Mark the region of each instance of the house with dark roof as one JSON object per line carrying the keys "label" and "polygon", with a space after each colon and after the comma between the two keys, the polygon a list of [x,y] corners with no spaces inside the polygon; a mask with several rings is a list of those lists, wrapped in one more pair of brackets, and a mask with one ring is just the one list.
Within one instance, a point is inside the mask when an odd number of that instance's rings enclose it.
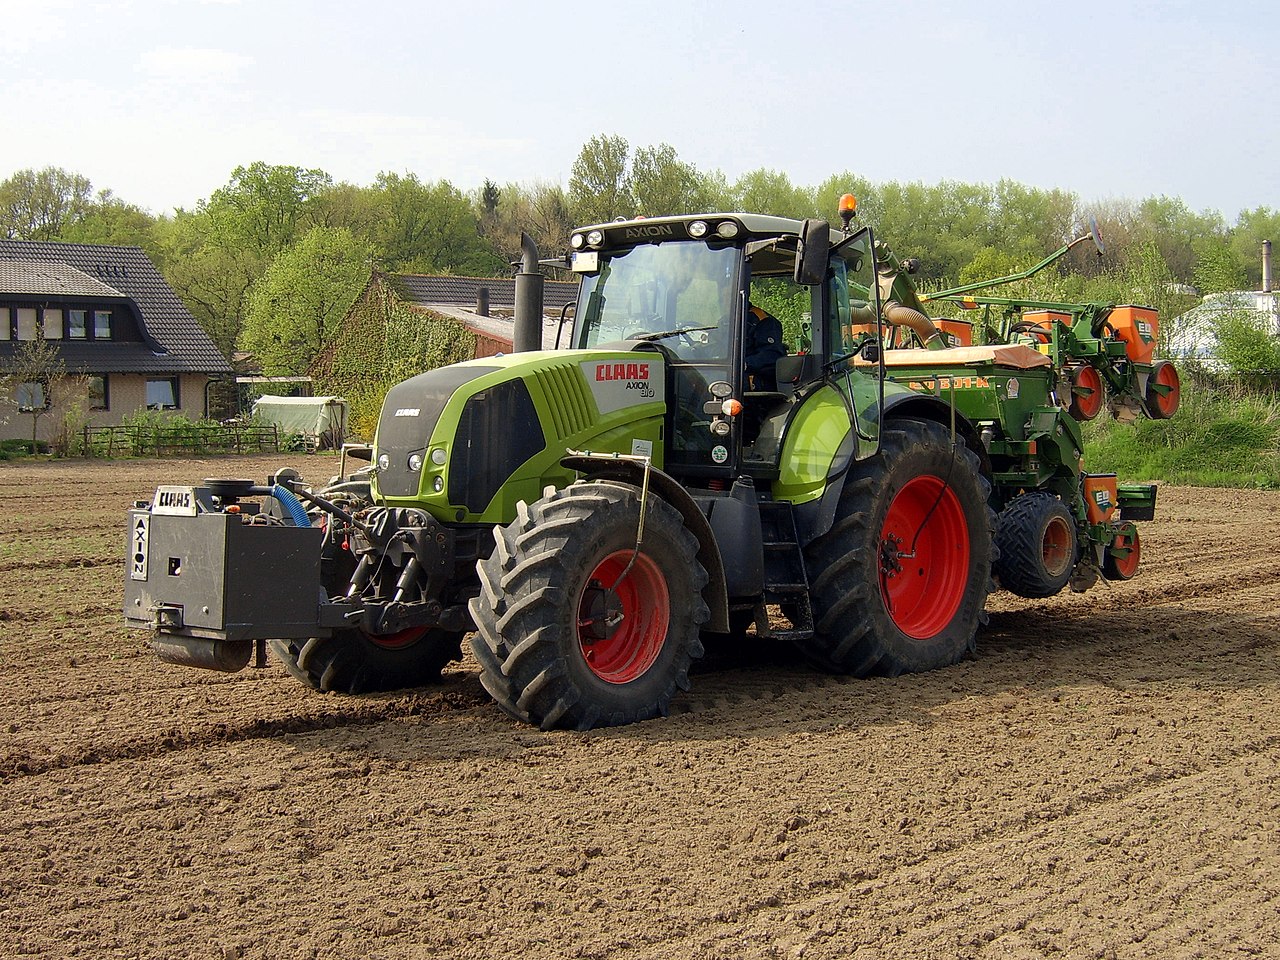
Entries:
{"label": "house with dark roof", "polygon": [[[89,391],[89,422],[94,426],[113,425],[140,409],[176,411],[195,419],[207,415],[207,387],[213,378],[232,373],[230,366],[141,248],[67,243],[0,240],[0,371],[10,363],[26,341],[43,340],[55,347],[68,373],[85,376]],[[19,403],[50,402],[49,392],[37,384],[16,384],[15,398]],[[30,423],[12,415],[0,427],[0,438],[30,437]],[[53,429],[55,416],[38,420],[42,437]]]}
{"label": "house with dark roof", "polygon": [[[369,284],[388,283],[404,301],[414,307],[451,318],[461,324],[476,337],[475,357],[483,357],[513,350],[513,318],[515,295],[515,277],[490,278],[374,273]],[[578,287],[576,282],[545,280],[543,293],[544,323],[544,348],[553,349],[567,307],[576,302]],[[568,337],[567,320],[562,340]]]}

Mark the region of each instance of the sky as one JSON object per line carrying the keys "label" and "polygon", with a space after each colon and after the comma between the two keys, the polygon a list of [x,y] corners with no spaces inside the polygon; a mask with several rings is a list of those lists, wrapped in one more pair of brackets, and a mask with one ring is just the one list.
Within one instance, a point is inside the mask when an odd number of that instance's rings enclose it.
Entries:
{"label": "sky", "polygon": [[877,182],[999,181],[1072,191],[1087,203],[1176,196],[1194,211],[1218,211],[1232,224],[1240,210],[1280,206],[1280,127],[1275,108],[1280,56],[1280,18],[1264,2],[970,0],[653,2],[550,3],[249,0],[0,0],[0,180],[24,168],[64,167],[157,214],[194,206],[252,161],[324,169],[337,180],[366,185],[384,170],[472,189],[484,181],[567,184],[573,160],[590,136],[619,134],[635,147],[667,143],[701,171],[721,170],[729,180],[761,167],[785,172],[796,184],[815,185],[844,170]]}

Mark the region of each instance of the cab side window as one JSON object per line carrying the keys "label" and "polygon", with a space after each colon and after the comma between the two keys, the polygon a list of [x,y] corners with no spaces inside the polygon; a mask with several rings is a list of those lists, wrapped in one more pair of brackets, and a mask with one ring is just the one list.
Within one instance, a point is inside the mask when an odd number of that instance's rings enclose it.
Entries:
{"label": "cab side window", "polygon": [[781,325],[786,353],[791,355],[808,353],[812,348],[812,288],[795,284],[789,277],[766,276],[752,278],[750,289],[750,304],[777,318]]}
{"label": "cab side window", "polygon": [[867,339],[880,337],[874,262],[870,234],[864,232],[838,247],[832,256],[826,323],[830,355],[834,357],[847,356],[857,351]]}

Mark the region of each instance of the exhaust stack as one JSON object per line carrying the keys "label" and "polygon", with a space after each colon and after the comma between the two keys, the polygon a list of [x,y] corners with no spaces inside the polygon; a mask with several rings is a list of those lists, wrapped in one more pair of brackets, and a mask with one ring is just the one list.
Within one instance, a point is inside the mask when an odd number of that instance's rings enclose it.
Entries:
{"label": "exhaust stack", "polygon": [[513,352],[523,352],[542,349],[543,305],[543,289],[544,279],[538,265],[538,252],[535,242],[527,233],[521,232],[522,261],[520,270],[515,277],[515,301],[513,331]]}
{"label": "exhaust stack", "polygon": [[1262,292],[1267,293],[1271,293],[1273,288],[1272,271],[1272,245],[1270,240],[1264,240],[1262,244]]}

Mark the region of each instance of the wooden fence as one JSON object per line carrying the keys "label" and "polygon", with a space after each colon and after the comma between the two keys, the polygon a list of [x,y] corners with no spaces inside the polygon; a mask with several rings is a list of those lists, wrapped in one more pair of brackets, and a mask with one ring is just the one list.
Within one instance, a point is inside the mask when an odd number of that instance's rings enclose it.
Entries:
{"label": "wooden fence", "polygon": [[129,426],[85,427],[83,433],[84,455],[102,457],[213,453],[279,452],[281,437],[277,426],[193,425],[176,430]]}

